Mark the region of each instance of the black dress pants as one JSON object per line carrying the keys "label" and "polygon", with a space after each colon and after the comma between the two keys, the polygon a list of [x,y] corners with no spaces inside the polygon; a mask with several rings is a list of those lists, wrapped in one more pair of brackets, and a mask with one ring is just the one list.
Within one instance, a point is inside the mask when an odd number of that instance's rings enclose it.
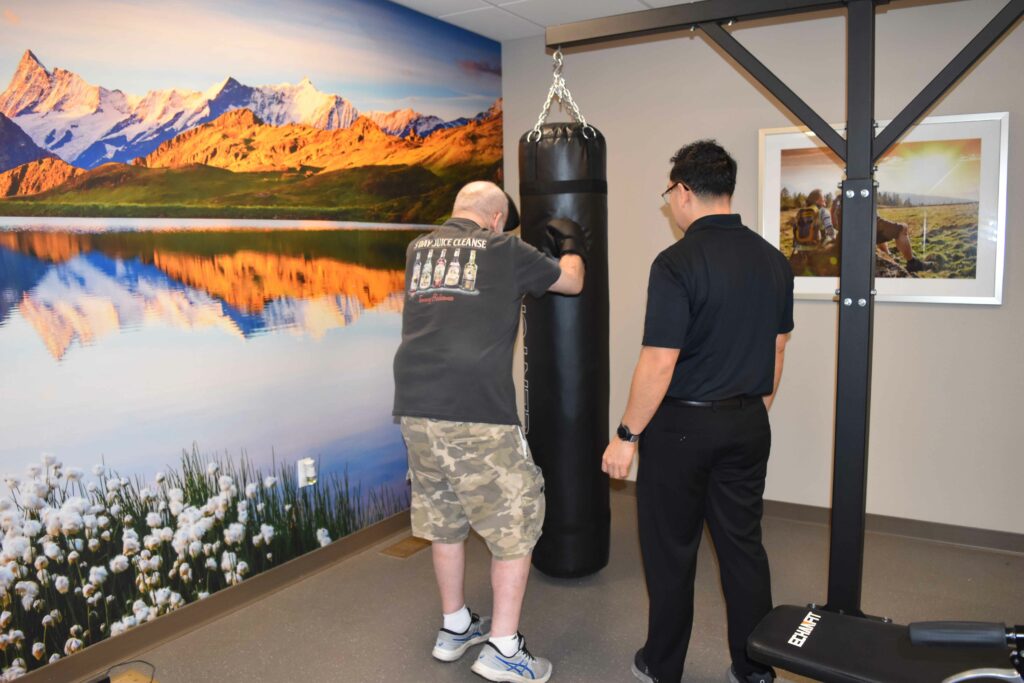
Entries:
{"label": "black dress pants", "polygon": [[746,640],[758,622],[772,609],[769,566],[761,535],[763,493],[772,433],[762,400],[747,401],[741,406],[715,408],[687,406],[667,400],[658,410],[641,438],[637,485],[639,534],[650,603],[647,641],[644,646],[644,658],[650,670],[660,683],[674,683],[681,680],[692,627],[696,559],[705,521],[717,553],[727,611],[729,648],[734,668],[741,678],[752,673],[767,671],[769,667],[754,662],[746,656]]}

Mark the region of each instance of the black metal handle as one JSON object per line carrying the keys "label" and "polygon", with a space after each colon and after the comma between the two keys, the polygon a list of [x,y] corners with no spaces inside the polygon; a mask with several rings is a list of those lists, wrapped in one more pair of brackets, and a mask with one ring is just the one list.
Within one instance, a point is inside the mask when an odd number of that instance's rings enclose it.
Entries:
{"label": "black metal handle", "polygon": [[915,645],[935,645],[979,647],[1006,647],[1008,643],[1008,629],[1004,624],[980,622],[945,621],[911,623],[908,627],[911,642]]}

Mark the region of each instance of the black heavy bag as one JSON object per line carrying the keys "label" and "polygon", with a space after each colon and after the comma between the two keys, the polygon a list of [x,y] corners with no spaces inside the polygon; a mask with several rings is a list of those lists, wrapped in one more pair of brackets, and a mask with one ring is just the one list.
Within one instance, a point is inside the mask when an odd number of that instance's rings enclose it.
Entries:
{"label": "black heavy bag", "polygon": [[609,365],[606,148],[603,136],[593,128],[573,123],[543,124],[539,138],[533,130],[520,138],[519,153],[522,238],[539,249],[544,243],[548,221],[558,218],[573,220],[583,228],[589,253],[583,291],[579,296],[549,295],[525,300],[526,424],[527,436],[536,464],[542,468],[546,484],[546,515],[542,536],[534,551],[533,564],[547,575],[566,578],[584,576],[602,569],[608,562],[610,516],[608,478],[601,470],[601,458],[608,441]]}

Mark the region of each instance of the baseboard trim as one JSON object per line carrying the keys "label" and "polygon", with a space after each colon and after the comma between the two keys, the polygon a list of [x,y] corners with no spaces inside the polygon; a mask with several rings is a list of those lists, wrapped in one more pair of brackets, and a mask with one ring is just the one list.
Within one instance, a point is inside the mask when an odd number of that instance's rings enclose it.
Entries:
{"label": "baseboard trim", "polygon": [[292,584],[330,567],[409,527],[409,512],[403,512],[389,518],[255,576],[236,586],[222,590],[203,600],[190,604],[122,634],[94,644],[73,655],[33,671],[19,679],[28,683],[68,683],[75,680],[84,683],[95,680],[112,666],[131,659],[187,632],[221,618]]}
{"label": "baseboard trim", "polygon": [[[993,551],[1024,554],[1024,534],[946,524],[881,515],[868,513],[866,517],[866,532],[891,535]],[[831,512],[829,508],[771,500],[765,500],[765,516],[825,526],[829,524]],[[613,491],[636,496],[635,481],[614,481],[611,485]]]}

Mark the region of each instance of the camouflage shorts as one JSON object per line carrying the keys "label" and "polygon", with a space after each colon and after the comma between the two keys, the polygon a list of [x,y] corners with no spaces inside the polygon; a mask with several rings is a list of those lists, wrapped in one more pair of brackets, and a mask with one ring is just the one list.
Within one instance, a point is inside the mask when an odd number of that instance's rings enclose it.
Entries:
{"label": "camouflage shorts", "polygon": [[484,539],[494,557],[501,560],[517,559],[529,555],[540,537],[545,512],[544,481],[541,471],[534,463],[519,426],[462,422],[454,422],[412,417],[401,417],[401,429],[408,451],[412,491],[411,517],[414,536],[443,543],[457,543],[465,539],[471,527]]}

